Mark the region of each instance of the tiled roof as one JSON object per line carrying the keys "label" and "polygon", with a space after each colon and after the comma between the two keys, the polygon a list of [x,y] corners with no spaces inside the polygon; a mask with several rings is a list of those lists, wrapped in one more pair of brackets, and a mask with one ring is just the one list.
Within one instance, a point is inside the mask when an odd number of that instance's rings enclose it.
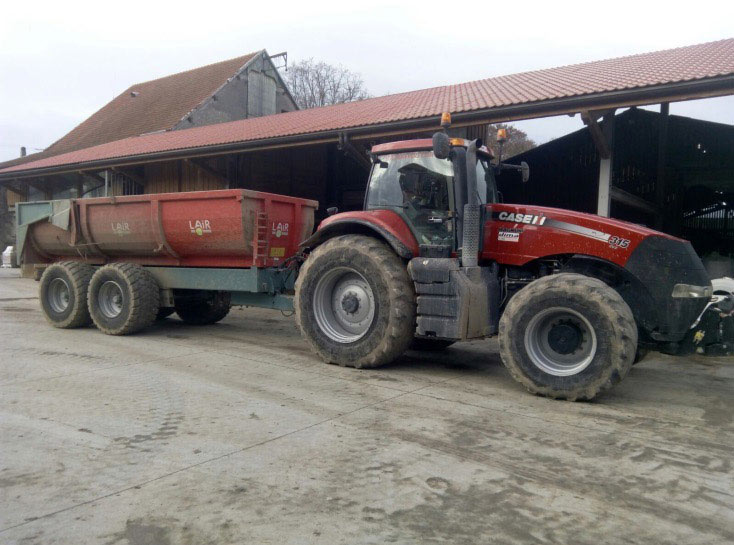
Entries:
{"label": "tiled roof", "polygon": [[528,72],[392,95],[355,102],[188,129],[128,138],[2,170],[0,175],[20,170],[35,169],[186,149],[199,148],[323,132],[438,116],[443,111],[459,113],[573,97],[704,79],[734,74],[734,38],[703,44],[606,60]]}
{"label": "tiled roof", "polygon": [[189,113],[211,95],[258,53],[250,54],[133,85],[42,152],[2,163],[0,168],[32,161],[151,132],[171,129]]}

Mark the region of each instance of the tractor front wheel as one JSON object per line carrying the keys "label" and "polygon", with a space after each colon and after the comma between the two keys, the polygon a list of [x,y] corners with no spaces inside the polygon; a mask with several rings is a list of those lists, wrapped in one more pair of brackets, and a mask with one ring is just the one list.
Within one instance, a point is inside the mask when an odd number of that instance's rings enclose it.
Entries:
{"label": "tractor front wheel", "polygon": [[533,393],[559,399],[576,400],[588,400],[619,382],[627,375],[635,358],[638,338],[636,325],[631,310],[618,293],[600,280],[578,274],[562,273],[537,279],[518,292],[508,303],[499,324],[499,341],[502,360],[512,376]]}
{"label": "tractor front wheel", "polygon": [[296,283],[295,306],[297,323],[303,335],[318,355],[326,362],[357,368],[374,368],[390,362],[402,354],[412,342],[415,330],[416,301],[413,285],[409,278],[405,264],[384,242],[371,237],[359,235],[344,235],[328,240],[312,252],[301,269]]}

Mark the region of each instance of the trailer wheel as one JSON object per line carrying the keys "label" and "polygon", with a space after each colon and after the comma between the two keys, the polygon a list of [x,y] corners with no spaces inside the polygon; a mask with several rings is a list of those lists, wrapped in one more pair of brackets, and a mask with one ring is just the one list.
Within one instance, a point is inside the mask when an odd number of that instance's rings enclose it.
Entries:
{"label": "trailer wheel", "polygon": [[416,305],[413,285],[409,278],[405,264],[385,243],[372,237],[357,235],[344,235],[328,240],[312,252],[301,269],[296,284],[295,305],[296,321],[303,335],[318,355],[326,362],[357,368],[374,368],[393,361],[407,349],[414,337]]}
{"label": "trailer wheel", "polygon": [[588,400],[619,382],[627,375],[635,358],[638,337],[636,324],[630,309],[618,293],[598,279],[578,274],[562,273],[535,280],[516,294],[507,305],[499,325],[500,352],[504,364],[515,379],[526,387],[530,392],[558,399],[577,400]]}
{"label": "trailer wheel", "polygon": [[39,289],[39,297],[43,313],[48,322],[55,327],[62,328],[75,328],[89,325],[91,320],[87,304],[87,291],[90,280],[94,272],[94,268],[88,264],[70,261],[53,264],[46,268],[41,278]]}
{"label": "trailer wheel", "polygon": [[455,341],[440,339],[434,339],[422,337],[415,337],[410,345],[409,349],[417,351],[442,351],[456,343]]}
{"label": "trailer wheel", "polygon": [[151,274],[140,265],[129,263],[113,263],[99,268],[93,276],[89,285],[88,298],[89,312],[96,326],[103,332],[110,335],[124,335],[136,332],[152,324],[155,320],[159,310],[159,286]]}
{"label": "trailer wheel", "polygon": [[192,325],[209,325],[220,321],[228,315],[231,307],[231,293],[224,291],[206,291],[203,295],[192,298],[180,299],[175,302],[175,311],[183,322]]}

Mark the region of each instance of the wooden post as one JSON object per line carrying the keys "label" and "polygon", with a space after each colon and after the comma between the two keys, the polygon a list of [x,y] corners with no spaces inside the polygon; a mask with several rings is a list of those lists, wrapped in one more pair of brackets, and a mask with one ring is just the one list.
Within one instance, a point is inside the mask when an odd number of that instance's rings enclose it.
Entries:
{"label": "wooden post", "polygon": [[609,217],[610,212],[613,156],[614,146],[614,127],[615,119],[614,112],[604,114],[602,130],[607,149],[605,154],[600,153],[599,179],[598,186],[597,214],[604,217]]}
{"label": "wooden post", "polygon": [[656,217],[656,228],[660,229],[664,229],[667,222],[666,211],[666,186],[665,173],[669,118],[669,103],[661,103],[660,108],[658,139],[658,149],[657,172],[655,191],[656,204],[661,212]]}

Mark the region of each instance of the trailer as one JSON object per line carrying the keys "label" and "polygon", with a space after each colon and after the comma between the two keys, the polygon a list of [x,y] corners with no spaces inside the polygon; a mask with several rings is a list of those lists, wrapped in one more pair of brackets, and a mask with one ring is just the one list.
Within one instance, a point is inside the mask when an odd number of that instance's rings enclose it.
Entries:
{"label": "trailer", "polygon": [[309,200],[239,189],[215,191],[31,202],[17,204],[19,254],[29,263],[50,263],[41,278],[40,297],[44,315],[56,327],[76,327],[93,323],[105,333],[119,335],[132,333],[175,311],[188,324],[209,324],[223,319],[232,305],[246,305],[293,311],[293,293],[296,271],[292,260],[304,239],[312,233],[317,202]]}
{"label": "trailer", "polygon": [[130,334],[175,311],[188,324],[212,324],[224,318],[233,304],[292,310],[304,338],[325,362],[359,368],[373,368],[391,362],[408,349],[441,350],[458,341],[498,336],[502,361],[512,376],[533,393],[566,400],[590,399],[620,382],[649,349],[680,355],[694,352],[728,354],[734,346],[734,305],[731,294],[715,294],[704,266],[687,241],[638,225],[573,211],[501,202],[494,177],[505,169],[518,169],[528,179],[529,166],[505,164],[480,142],[448,137],[449,114],[433,138],[378,144],[371,149],[372,166],[363,211],[337,213],[334,209],[313,234],[315,201],[246,190],[234,190],[18,203],[18,254],[24,263],[46,263],[38,294],[45,317],[55,327],[70,328],[94,323],[102,332],[115,335]]}

